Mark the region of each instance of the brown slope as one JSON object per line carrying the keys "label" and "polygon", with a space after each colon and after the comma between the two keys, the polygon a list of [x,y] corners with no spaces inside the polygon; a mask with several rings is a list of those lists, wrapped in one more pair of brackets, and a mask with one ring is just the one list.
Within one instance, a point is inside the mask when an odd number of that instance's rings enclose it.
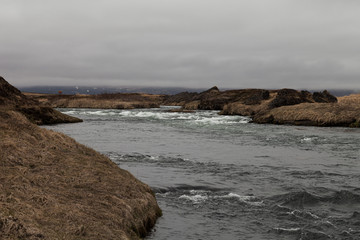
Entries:
{"label": "brown slope", "polygon": [[16,88],[9,84],[4,78],[0,76],[0,106],[8,106],[8,107],[12,106],[21,105],[32,104],[36,104],[35,101],[30,100],[25,96]]}
{"label": "brown slope", "polygon": [[72,139],[62,134],[40,128],[29,121],[37,123],[47,123],[46,116],[52,112],[49,122],[62,121],[56,111],[37,106],[37,102],[27,98],[0,77],[0,239],[118,239],[137,239],[145,236],[161,213],[153,193],[150,188],[133,177],[130,173],[119,168],[106,157],[76,142]]}
{"label": "brown slope", "polygon": [[104,156],[78,143],[63,134],[43,129],[31,123],[20,113],[10,110],[0,110],[0,234],[0,239],[135,239],[144,236],[153,225],[161,213],[151,189],[146,185],[137,180],[129,173],[121,169]]}

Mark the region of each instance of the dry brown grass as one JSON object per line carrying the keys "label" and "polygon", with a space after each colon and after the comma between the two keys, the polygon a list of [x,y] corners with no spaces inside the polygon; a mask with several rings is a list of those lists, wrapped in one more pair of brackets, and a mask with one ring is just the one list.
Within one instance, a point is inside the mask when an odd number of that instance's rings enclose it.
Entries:
{"label": "dry brown grass", "polygon": [[351,94],[351,95],[340,97],[338,97],[338,103],[342,105],[359,105],[360,101],[360,94]]}
{"label": "dry brown grass", "polygon": [[269,123],[303,125],[326,126],[345,126],[356,127],[360,121],[360,98],[346,98],[338,101],[340,103],[306,103],[290,106],[285,106],[273,109],[266,113],[255,117],[255,122],[264,123],[271,122]]}
{"label": "dry brown grass", "polygon": [[240,102],[234,102],[226,105],[221,113],[227,115],[234,115],[253,116],[253,121],[257,123],[269,123],[282,124],[301,125],[324,126],[335,126],[358,127],[360,126],[360,94],[341,97],[339,97],[337,103],[303,103],[287,106],[283,106],[271,109],[269,106],[276,96],[276,92],[271,92],[269,99],[261,102],[261,104],[253,105],[247,105]]}
{"label": "dry brown grass", "polygon": [[197,110],[200,103],[200,100],[196,100],[198,101],[192,101],[188,103],[182,102],[179,104],[184,106],[182,107],[186,110]]}
{"label": "dry brown grass", "polygon": [[114,109],[122,109],[145,108],[152,108],[160,106],[164,99],[164,95],[155,95],[139,93],[128,93],[89,95],[66,95],[44,94],[38,94],[26,93],[27,96],[38,101],[42,104],[46,106],[54,107],[59,108],[91,108]]}
{"label": "dry brown grass", "polygon": [[263,100],[260,104],[252,105],[247,105],[242,102],[244,101],[234,102],[230,103],[224,106],[224,108],[221,112],[220,114],[223,115],[234,115],[251,116],[255,115],[257,113],[262,113],[268,110],[269,106],[269,105],[275,98],[277,93],[273,92],[270,92],[269,97],[269,99],[265,100]]}
{"label": "dry brown grass", "polygon": [[136,179],[128,172],[121,169],[106,157],[78,143],[63,134],[43,129],[31,123],[20,113],[9,110],[0,110],[0,239],[131,239],[135,239],[145,235],[161,213],[154,196],[150,188]]}

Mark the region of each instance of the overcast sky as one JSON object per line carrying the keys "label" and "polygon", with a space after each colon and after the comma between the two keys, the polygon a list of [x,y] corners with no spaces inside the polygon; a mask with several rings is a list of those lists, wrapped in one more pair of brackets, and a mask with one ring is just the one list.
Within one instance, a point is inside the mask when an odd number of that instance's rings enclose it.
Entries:
{"label": "overcast sky", "polygon": [[0,0],[0,74],[15,86],[44,85],[71,85],[160,86],[209,87],[215,85],[225,88],[318,88],[322,89],[337,88],[360,88],[360,0],[103,0]]}

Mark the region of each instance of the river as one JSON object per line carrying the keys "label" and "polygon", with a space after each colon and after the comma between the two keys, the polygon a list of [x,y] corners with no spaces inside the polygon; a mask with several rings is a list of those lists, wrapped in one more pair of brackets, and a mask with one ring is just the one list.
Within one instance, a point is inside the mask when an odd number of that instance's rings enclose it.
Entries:
{"label": "river", "polygon": [[106,155],[120,167],[129,171],[136,177],[151,186],[164,213],[147,239],[247,239],[360,239],[360,129],[304,127],[298,126],[262,125],[249,123],[250,118],[239,116],[219,116],[216,111],[198,111],[194,113],[169,112],[170,107],[155,109],[114,110],[90,109],[58,109],[64,113],[83,119],[84,123],[70,124],[62,124],[45,127],[67,134],[82,143]]}

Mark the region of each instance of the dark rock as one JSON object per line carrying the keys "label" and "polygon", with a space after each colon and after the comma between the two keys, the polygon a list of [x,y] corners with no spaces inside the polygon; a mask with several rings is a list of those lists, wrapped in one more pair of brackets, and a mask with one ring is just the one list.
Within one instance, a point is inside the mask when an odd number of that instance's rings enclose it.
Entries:
{"label": "dark rock", "polygon": [[275,108],[283,106],[294,105],[307,102],[313,102],[313,99],[311,98],[311,94],[306,91],[302,91],[300,92],[296,90],[292,89],[282,89],[277,92],[277,96],[275,98],[269,105],[270,108]]}
{"label": "dark rock", "polygon": [[16,88],[9,84],[4,78],[0,76],[0,96],[3,97],[10,97],[17,96],[21,95],[21,92]]}
{"label": "dark rock", "polygon": [[253,105],[260,104],[261,102],[261,101],[269,99],[270,93],[268,90],[256,89],[255,89],[251,92],[250,96],[245,99],[244,102],[245,105]]}
{"label": "dark rock", "polygon": [[315,102],[326,103],[333,103],[337,102],[337,98],[329,93],[327,90],[322,91],[324,92],[314,92],[313,94],[313,98]]}
{"label": "dark rock", "polygon": [[227,99],[221,98],[218,98],[214,99],[210,99],[202,100],[198,106],[198,109],[201,110],[222,110],[225,104],[226,104],[230,101]]}
{"label": "dark rock", "polygon": [[306,99],[311,99],[312,97],[312,95],[309,91],[303,90],[301,91],[300,92],[301,96]]}
{"label": "dark rock", "polygon": [[14,110],[19,112],[23,114],[32,122],[39,125],[44,124],[68,123],[73,122],[80,122],[83,120],[63,114],[58,111],[53,109],[49,107],[40,107],[38,101],[28,98],[17,89],[7,82],[4,78],[0,77],[0,105],[4,108]]}
{"label": "dark rock", "polygon": [[235,90],[221,91],[215,86],[205,91],[200,93],[191,93],[185,92],[181,93],[171,96],[167,97],[163,104],[168,105],[178,105],[182,106],[186,109],[191,110],[223,110],[225,105],[234,102],[240,102],[246,105],[253,105],[260,104],[263,100],[267,100],[270,96],[270,92],[268,90],[258,89],[247,89]]}
{"label": "dark rock", "polygon": [[256,89],[229,90],[223,92],[217,91],[217,88],[213,88],[200,94],[198,98],[200,101],[198,109],[205,110],[223,110],[225,105],[234,102],[240,102],[246,105],[253,105],[260,104],[264,100],[269,99],[270,93],[268,90]]}
{"label": "dark rock", "polygon": [[20,106],[22,107],[17,107],[16,110],[20,112],[26,116],[31,122],[39,125],[50,124],[67,123],[82,122],[82,120],[77,118],[66,115],[50,107],[28,106]]}
{"label": "dark rock", "polygon": [[10,84],[2,77],[0,75],[0,105],[22,105],[27,103],[34,104],[34,101],[27,99],[26,96],[21,93],[18,89],[14,87]]}
{"label": "dark rock", "polygon": [[215,86],[201,93],[202,94],[206,94],[213,93],[211,94],[215,93],[219,93],[220,91],[217,86]]}
{"label": "dark rock", "polygon": [[187,92],[183,92],[170,96],[169,95],[163,103],[165,105],[181,105],[185,103],[193,101],[199,94],[194,92],[191,93]]}

